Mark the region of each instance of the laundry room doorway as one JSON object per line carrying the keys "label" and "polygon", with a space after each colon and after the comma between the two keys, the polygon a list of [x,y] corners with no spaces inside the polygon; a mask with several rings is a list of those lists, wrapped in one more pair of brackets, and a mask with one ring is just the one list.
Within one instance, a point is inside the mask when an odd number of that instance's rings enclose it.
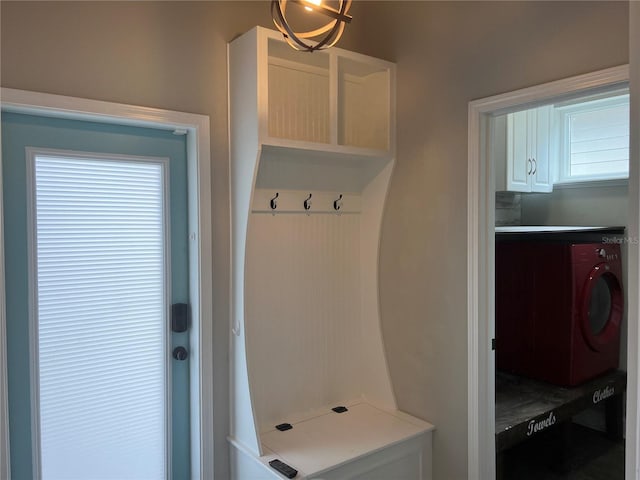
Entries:
{"label": "laundry room doorway", "polygon": [[[494,479],[500,472],[496,470],[496,441],[495,380],[496,362],[494,349],[496,345],[495,259],[496,243],[495,231],[496,209],[496,166],[491,156],[492,120],[499,116],[562,102],[566,102],[573,98],[627,87],[629,79],[629,66],[621,66],[470,102],[469,107],[468,240],[468,335],[469,463],[469,478]],[[635,463],[635,421],[632,414],[627,420],[627,446],[631,454],[626,457],[627,473]],[[635,326],[632,321],[629,330],[629,351],[636,351],[638,347],[635,332]],[[631,360],[628,366],[628,382],[634,386],[638,366]],[[630,207],[629,216],[638,215],[637,207]],[[628,408],[636,401],[633,396],[626,400]]]}

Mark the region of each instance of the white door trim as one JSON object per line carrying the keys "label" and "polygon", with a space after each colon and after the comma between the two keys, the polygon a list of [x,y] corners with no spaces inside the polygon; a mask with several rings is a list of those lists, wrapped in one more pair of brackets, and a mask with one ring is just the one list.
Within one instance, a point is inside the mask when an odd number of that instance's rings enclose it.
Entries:
{"label": "white door trim", "polygon": [[[629,67],[624,65],[469,102],[468,131],[468,236],[467,240],[468,260],[467,296],[468,348],[468,479],[495,480],[495,384],[494,380],[495,360],[491,347],[491,340],[494,334],[494,258],[495,188],[494,169],[486,154],[489,115],[496,112],[505,113],[528,105],[532,106],[553,98],[564,98],[587,91],[627,83],[629,79]],[[636,426],[627,424],[627,448],[635,447],[636,435]],[[630,356],[628,366],[628,377],[634,386],[638,371],[638,361],[632,362]],[[635,352],[638,347],[638,336],[632,337],[630,329],[628,352]],[[638,408],[636,395],[628,397],[627,411]],[[638,216],[638,203],[630,203],[630,217]],[[638,265],[629,264],[629,278],[633,278],[632,269],[638,270]],[[632,311],[630,306],[628,318],[638,318],[638,311]],[[627,469],[630,461],[636,461],[635,457],[627,456]]]}
{"label": "white door trim", "polygon": [[[187,134],[188,201],[189,254],[189,268],[190,301],[192,313],[190,377],[192,386],[191,405],[192,416],[191,421],[191,479],[209,479],[214,477],[213,367],[212,306],[212,253],[210,125],[208,116],[152,108],[4,88],[0,91],[0,104],[2,110],[36,115],[125,125],[174,130],[179,134]],[[4,441],[0,443],[0,477],[9,478],[9,458],[7,412],[5,332],[4,265],[4,238],[2,230],[2,187],[0,182],[0,272],[0,414],[0,435]]]}
{"label": "white door trim", "polygon": [[631,240],[628,245],[628,318],[635,321],[628,321],[628,345],[627,364],[635,370],[633,375],[628,374],[627,385],[625,472],[625,479],[639,479],[640,457],[639,451],[640,445],[640,387],[639,382],[640,358],[638,350],[640,343],[640,331],[638,323],[640,316],[640,246],[638,242],[640,235],[640,168],[640,61],[634,59],[640,58],[640,2],[629,2],[630,30],[630,45],[629,49],[630,67],[630,162],[629,189],[629,218],[627,234]]}

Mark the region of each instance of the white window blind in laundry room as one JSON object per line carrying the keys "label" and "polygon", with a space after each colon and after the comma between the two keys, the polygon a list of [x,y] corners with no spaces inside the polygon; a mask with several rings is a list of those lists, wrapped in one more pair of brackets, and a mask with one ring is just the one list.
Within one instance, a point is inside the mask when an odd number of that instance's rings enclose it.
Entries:
{"label": "white window blind in laundry room", "polygon": [[583,102],[559,109],[564,119],[564,160],[561,164],[560,181],[599,180],[628,177],[629,165],[629,98],[628,94]]}
{"label": "white window blind in laundry room", "polygon": [[37,404],[41,473],[44,480],[165,479],[167,470],[167,408],[166,297],[165,168],[163,160],[152,161],[51,155],[34,153],[32,157],[34,232],[35,305],[33,318],[36,327],[38,400]]}

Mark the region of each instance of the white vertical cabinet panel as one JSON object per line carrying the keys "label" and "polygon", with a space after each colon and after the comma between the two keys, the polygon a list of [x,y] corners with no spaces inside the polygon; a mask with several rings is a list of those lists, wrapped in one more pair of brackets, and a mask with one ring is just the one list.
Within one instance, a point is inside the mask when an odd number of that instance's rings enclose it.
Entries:
{"label": "white vertical cabinet panel", "polygon": [[522,191],[526,192],[530,191],[530,184],[529,177],[532,167],[530,158],[529,139],[528,131],[529,129],[529,117],[527,111],[521,111],[508,115],[507,123],[507,189],[510,191]]}
{"label": "white vertical cabinet panel", "polygon": [[360,321],[360,267],[360,218],[356,215],[265,215],[253,214],[250,221],[245,285],[247,297],[252,299],[245,308],[248,365],[258,423],[261,431],[271,429],[278,423],[304,417],[322,407],[361,395],[358,373],[362,368],[357,350],[362,335]]}
{"label": "white vertical cabinet panel", "polygon": [[389,162],[386,166],[363,191],[362,196],[363,205],[367,205],[360,215],[361,241],[360,255],[361,289],[361,318],[363,335],[359,343],[362,357],[362,368],[359,374],[362,384],[362,392],[365,399],[374,405],[389,410],[393,410],[397,408],[389,373],[382,335],[381,320],[379,312],[379,285],[378,278],[379,248],[381,224],[388,187],[393,168],[393,162]]}
{"label": "white vertical cabinet panel", "polygon": [[534,169],[532,173],[532,177],[531,190],[535,192],[549,192],[552,190],[553,180],[550,166],[552,161],[551,157],[552,147],[551,145],[553,137],[552,128],[553,124],[552,119],[552,106],[537,107],[535,117],[535,146]]}
{"label": "white vertical cabinet panel", "polygon": [[230,179],[233,186],[230,190],[231,212],[231,232],[233,240],[231,244],[231,332],[230,352],[231,378],[230,385],[233,402],[230,421],[230,435],[255,455],[261,455],[261,448],[254,420],[251,393],[246,362],[246,345],[243,325],[245,297],[244,282],[244,272],[247,230],[252,192],[257,168],[257,160],[260,150],[258,141],[259,133],[258,111],[259,97],[255,86],[261,79],[257,62],[245,62],[246,57],[256,57],[261,40],[249,35],[238,39],[228,46],[228,66],[229,84],[235,87],[229,90],[230,150]]}

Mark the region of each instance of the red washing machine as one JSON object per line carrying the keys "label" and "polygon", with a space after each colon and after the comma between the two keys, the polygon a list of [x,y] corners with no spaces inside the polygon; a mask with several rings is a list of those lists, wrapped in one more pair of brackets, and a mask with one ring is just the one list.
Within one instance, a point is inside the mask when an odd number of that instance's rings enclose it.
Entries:
{"label": "red washing machine", "polygon": [[498,369],[563,386],[574,386],[619,366],[620,329],[624,307],[620,245],[596,243],[574,244],[537,241],[498,241],[496,245],[496,363]]}

